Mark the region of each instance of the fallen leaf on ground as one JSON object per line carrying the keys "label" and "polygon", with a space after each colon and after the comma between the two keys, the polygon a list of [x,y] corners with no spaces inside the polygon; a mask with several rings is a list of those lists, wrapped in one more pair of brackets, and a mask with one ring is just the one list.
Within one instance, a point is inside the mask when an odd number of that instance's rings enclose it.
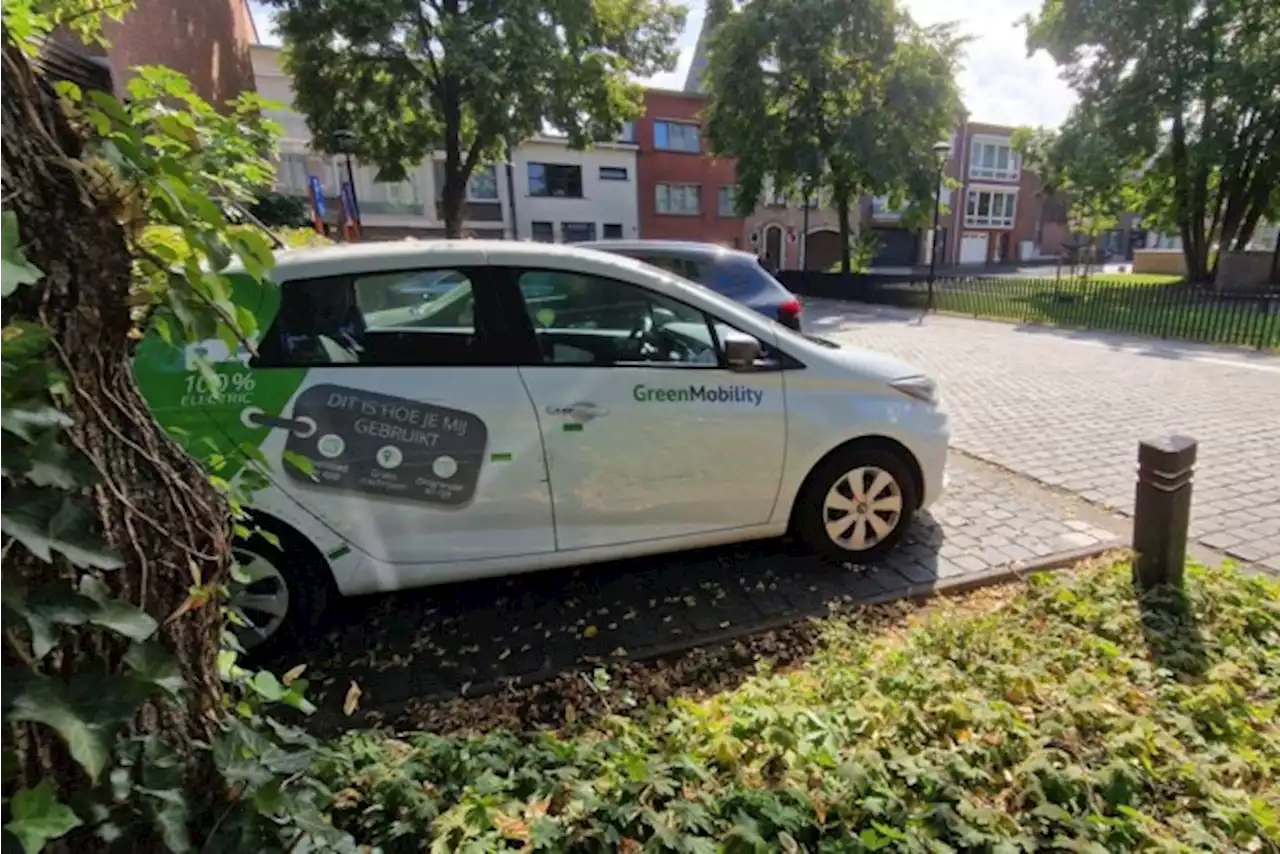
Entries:
{"label": "fallen leaf on ground", "polygon": [[594,625],[588,625],[583,631],[583,636],[586,638],[590,638],[595,637],[598,633],[598,628]]}
{"label": "fallen leaf on ground", "polygon": [[350,685],[347,691],[344,699],[343,708],[344,714],[349,717],[354,714],[358,707],[360,698],[363,692],[359,686],[355,681],[351,681]]}

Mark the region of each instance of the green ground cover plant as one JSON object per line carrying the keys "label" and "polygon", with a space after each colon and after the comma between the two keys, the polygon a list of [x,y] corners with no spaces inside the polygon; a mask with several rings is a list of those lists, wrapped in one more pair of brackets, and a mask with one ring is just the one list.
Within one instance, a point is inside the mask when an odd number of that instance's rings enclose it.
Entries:
{"label": "green ground cover plant", "polygon": [[348,734],[316,770],[336,794],[330,813],[335,825],[386,851],[774,852],[1263,851],[1280,851],[1280,727],[1280,582],[1230,569],[1190,568],[1186,589],[1137,597],[1124,562],[1054,574],[939,604],[898,620],[831,619],[820,624],[822,640],[806,663],[782,673],[765,666],[735,689],[626,713],[626,692],[616,685],[610,712],[537,733]]}

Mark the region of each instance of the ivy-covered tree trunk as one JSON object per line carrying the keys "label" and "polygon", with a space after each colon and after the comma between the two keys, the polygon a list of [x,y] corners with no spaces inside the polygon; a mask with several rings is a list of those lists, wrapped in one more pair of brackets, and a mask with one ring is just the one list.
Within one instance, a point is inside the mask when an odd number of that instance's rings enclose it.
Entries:
{"label": "ivy-covered tree trunk", "polygon": [[[94,572],[116,597],[138,606],[161,625],[160,640],[176,659],[185,683],[181,701],[152,696],[133,720],[134,731],[158,734],[182,758],[192,814],[214,809],[227,795],[216,786],[211,752],[191,750],[194,741],[211,741],[221,711],[217,660],[222,623],[216,599],[190,598],[191,589],[215,590],[229,565],[230,523],[227,508],[195,460],[158,427],[137,389],[130,365],[130,309],[131,259],[121,221],[130,213],[119,186],[104,177],[108,172],[86,161],[82,138],[63,113],[47,80],[40,78],[6,32],[3,43],[3,189],[5,210],[16,213],[26,258],[44,273],[36,283],[19,288],[2,302],[5,325],[23,320],[52,330],[51,358],[65,383],[65,392],[53,400],[72,422],[58,438],[89,460],[92,484],[73,497],[97,523],[101,538],[123,563],[119,570]],[[4,662],[34,669],[62,685],[121,670],[125,639],[87,624],[56,629],[52,651],[39,657],[11,631],[6,632]],[[64,802],[88,786],[88,777],[52,726],[17,722],[4,735],[18,755],[18,774],[4,786],[32,787],[51,778]],[[4,581],[34,587],[59,582],[73,590],[87,571],[56,551],[48,563],[14,540],[4,555]],[[55,842],[49,850],[92,851],[106,844],[82,829]],[[7,475],[4,482],[6,508],[23,482]]]}

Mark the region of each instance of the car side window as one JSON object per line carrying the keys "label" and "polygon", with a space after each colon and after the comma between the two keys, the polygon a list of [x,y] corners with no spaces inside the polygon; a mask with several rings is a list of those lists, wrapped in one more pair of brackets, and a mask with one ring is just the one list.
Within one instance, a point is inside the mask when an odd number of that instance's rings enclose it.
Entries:
{"label": "car side window", "polygon": [[706,316],[699,310],[642,287],[612,279],[566,271],[520,271],[516,279],[525,310],[536,337],[542,364],[558,365],[718,367],[720,357]]}
{"label": "car side window", "polygon": [[703,264],[691,259],[670,256],[656,255],[640,255],[637,259],[654,266],[699,284],[705,284],[706,277]]}
{"label": "car side window", "polygon": [[471,270],[441,269],[345,276],[287,282],[282,286],[280,311],[261,342],[254,367],[290,367],[338,365],[395,367],[488,365],[503,362],[499,336],[489,320],[491,313],[478,303]]}

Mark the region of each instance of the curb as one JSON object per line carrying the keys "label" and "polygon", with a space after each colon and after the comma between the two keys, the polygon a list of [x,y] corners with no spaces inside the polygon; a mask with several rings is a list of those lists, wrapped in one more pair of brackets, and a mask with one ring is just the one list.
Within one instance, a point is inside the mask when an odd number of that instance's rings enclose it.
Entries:
{"label": "curb", "polygon": [[[1022,579],[1030,574],[1067,568],[1087,559],[1126,548],[1122,540],[1116,539],[1087,547],[1060,551],[1040,558],[942,580],[930,585],[919,585],[889,590],[864,598],[845,597],[845,601],[858,606],[869,607],[907,600],[921,602],[941,597],[961,595],[985,587]],[[438,692],[372,706],[361,710],[361,726],[370,725],[369,716],[392,721],[406,711],[411,704],[436,703],[457,700],[475,700],[506,690],[531,688],[561,676],[584,672],[606,663],[599,659],[580,662],[571,667],[543,670],[470,686],[465,693]],[[611,660],[618,662],[641,663],[698,649],[719,647],[744,638],[776,631],[803,621],[821,618],[826,612],[796,612],[749,625],[708,634],[685,642],[670,642],[646,648],[636,655]]]}

